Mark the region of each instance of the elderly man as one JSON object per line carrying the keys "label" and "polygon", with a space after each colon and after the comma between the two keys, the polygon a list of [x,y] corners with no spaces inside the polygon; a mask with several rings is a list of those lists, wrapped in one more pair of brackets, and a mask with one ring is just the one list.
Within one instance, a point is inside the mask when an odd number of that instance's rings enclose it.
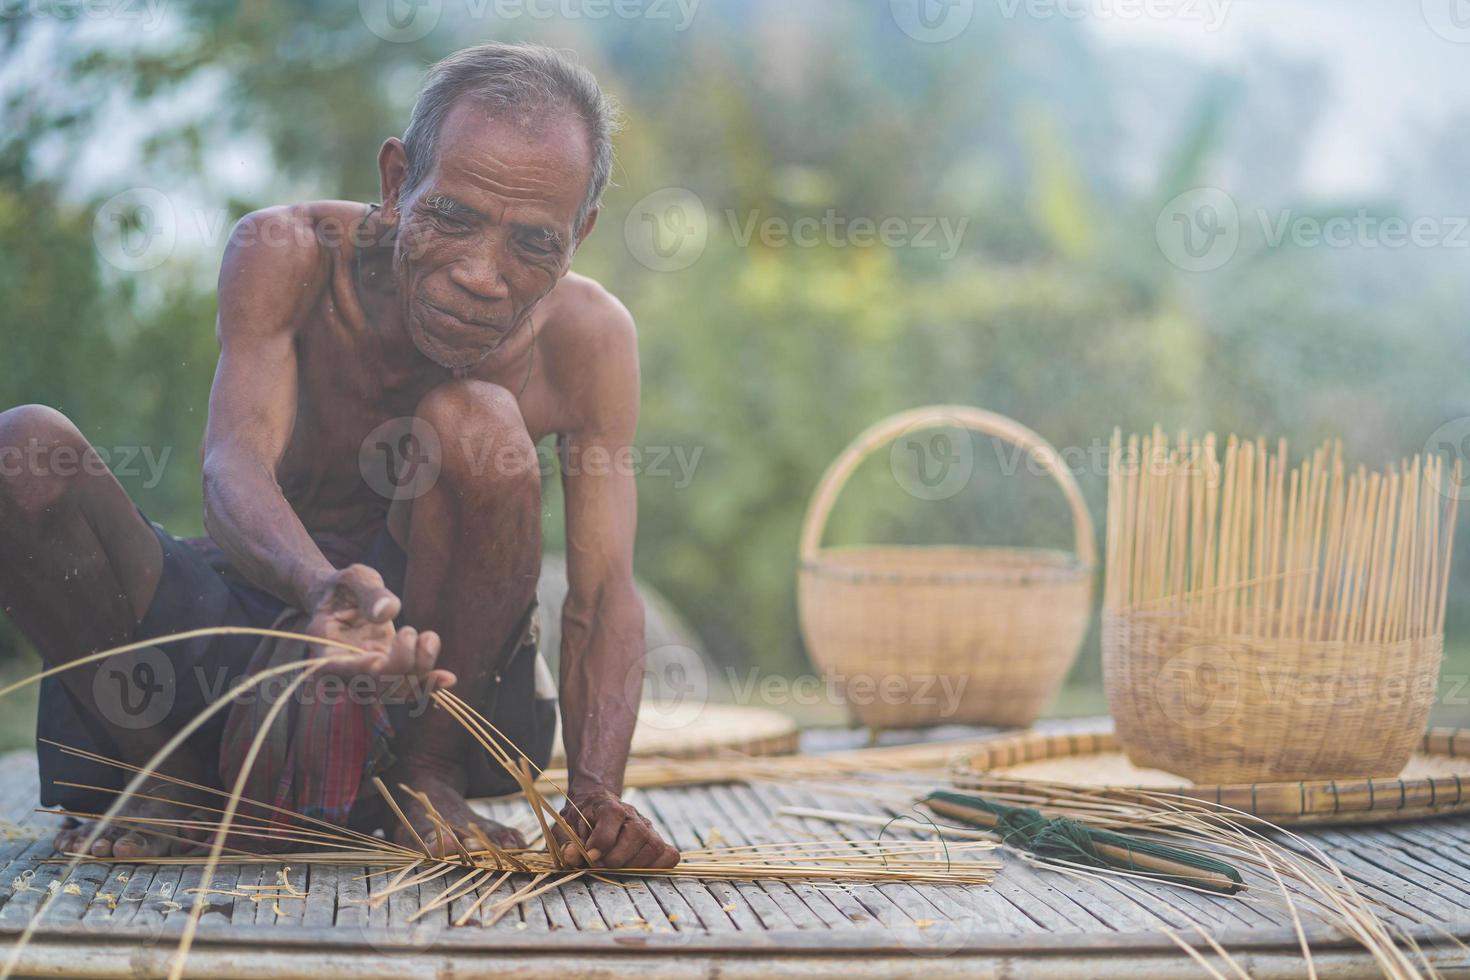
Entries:
{"label": "elderly man", "polygon": [[[548,48],[493,44],[463,50],[432,68],[402,140],[388,138],[377,155],[382,205],[327,201],[265,209],[240,220],[221,264],[217,329],[221,352],[210,398],[203,467],[205,540],[182,542],[143,518],[105,467],[46,465],[63,453],[90,459],[86,437],[61,413],[31,405],[0,414],[0,447],[24,448],[33,464],[0,478],[0,603],[53,667],[115,644],[206,626],[283,624],[366,651],[329,664],[269,732],[249,784],[256,799],[313,817],[415,837],[381,807],[373,777],[394,788],[414,830],[434,847],[450,847],[418,795],[431,802],[457,836],[518,845],[515,833],[475,815],[464,798],[511,789],[449,713],[423,701],[424,690],[451,685],[533,759],[544,763],[555,721],[535,646],[535,594],[541,551],[541,495],[535,443],[555,432],[562,460],[614,459],[633,439],[640,398],[635,326],[627,310],[598,283],[568,271],[574,251],[593,229],[611,168],[614,109],[589,73]],[[599,866],[671,867],[679,856],[621,796],[643,653],[643,614],[631,577],[637,501],[632,476],[618,465],[563,466],[569,587],[563,618],[559,700],[570,771],[567,814]],[[301,656],[341,656],[341,649],[218,636],[159,646],[141,660],[70,669],[42,689],[41,736],[140,765],[186,721],[247,675]],[[161,772],[209,786],[233,781],[270,699],[238,699],[197,732]],[[84,811],[106,805],[122,777],[43,741],[41,755],[45,799]],[[91,848],[99,856],[151,856],[172,846],[164,837],[108,828]],[[152,787],[132,811],[172,817],[193,799],[175,781]],[[367,699],[326,698],[326,674],[373,679]],[[167,702],[145,725],[134,720],[145,697]],[[86,828],[73,826],[57,837],[63,850],[78,847]]]}

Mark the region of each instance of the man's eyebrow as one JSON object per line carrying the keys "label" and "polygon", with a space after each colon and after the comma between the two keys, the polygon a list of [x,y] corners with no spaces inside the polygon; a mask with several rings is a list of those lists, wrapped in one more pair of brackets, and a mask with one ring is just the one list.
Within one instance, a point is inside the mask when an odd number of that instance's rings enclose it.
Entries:
{"label": "man's eyebrow", "polygon": [[563,239],[560,233],[551,227],[532,224],[523,224],[517,223],[515,226],[517,230],[533,237],[539,237],[558,246],[563,245]]}
{"label": "man's eyebrow", "polygon": [[443,194],[428,195],[423,201],[422,206],[428,209],[442,214],[453,215],[470,215],[479,216],[479,212]]}

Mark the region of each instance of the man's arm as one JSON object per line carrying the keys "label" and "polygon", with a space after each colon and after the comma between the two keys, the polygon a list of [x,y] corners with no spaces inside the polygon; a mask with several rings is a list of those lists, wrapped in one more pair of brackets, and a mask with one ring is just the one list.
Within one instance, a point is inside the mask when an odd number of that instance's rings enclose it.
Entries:
{"label": "man's arm", "polygon": [[[634,585],[632,564],[637,512],[635,480],[626,459],[637,425],[639,388],[636,334],[628,311],[599,289],[596,332],[576,360],[587,367],[585,381],[572,387],[587,416],[583,425],[560,439],[566,518],[568,593],[563,613],[560,671],[563,735],[569,770],[567,818],[585,837],[590,857],[605,867],[673,867],[679,853],[660,839],[647,820],[619,798],[640,696],[644,656],[644,611]],[[574,863],[581,858],[569,845],[563,852]]]}
{"label": "man's arm", "polygon": [[[292,433],[297,407],[298,385],[295,339],[297,328],[327,285],[328,258],[312,237],[292,234],[291,224],[308,220],[280,207],[243,217],[223,258],[218,292],[219,308],[217,329],[221,352],[211,392],[204,448],[204,520],[207,531],[246,579],[293,606],[313,613],[311,633],[356,645],[371,652],[337,668],[344,673],[427,673],[438,653],[438,636],[393,630],[392,621],[401,604],[373,569],[358,564],[338,571],[324,557],[280,489],[275,475]],[[437,678],[452,684],[452,675]]]}

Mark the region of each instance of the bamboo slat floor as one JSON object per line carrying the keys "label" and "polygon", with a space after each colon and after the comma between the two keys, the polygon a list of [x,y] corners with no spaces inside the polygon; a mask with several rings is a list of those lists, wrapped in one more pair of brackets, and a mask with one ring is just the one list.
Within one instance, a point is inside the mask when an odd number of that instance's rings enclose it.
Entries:
{"label": "bamboo slat floor", "polygon": [[[482,918],[458,929],[449,925],[474,899],[473,894],[410,924],[409,917],[446,886],[443,879],[395,894],[385,907],[369,908],[362,867],[291,867],[286,877],[306,897],[259,903],[241,896],[211,895],[187,975],[217,977],[354,977],[595,976],[638,971],[647,976],[864,976],[1149,977],[1207,975],[1181,952],[1161,927],[1195,939],[1195,925],[1211,932],[1252,976],[1299,976],[1304,968],[1286,915],[1275,908],[1153,885],[1131,886],[1055,874],[1002,852],[1003,869],[990,887],[890,883],[841,887],[761,881],[647,880],[622,887],[583,879],[536,897],[491,926]],[[199,868],[84,865],[56,884],[63,867],[50,863],[49,819],[31,814],[36,796],[34,760],[28,752],[0,757],[0,817],[23,822],[34,832],[0,843],[0,935],[7,946],[40,908],[43,918],[20,960],[21,976],[148,977],[165,971]],[[1434,922],[1454,936],[1470,940],[1470,817],[1395,825],[1317,830],[1307,835],[1387,908]],[[869,811],[863,800],[792,783],[719,785],[641,791],[640,805],[681,848],[793,839],[804,832],[830,838],[842,831],[822,822],[774,815],[783,806]],[[1325,929],[1308,927],[1320,976],[1375,976],[1371,959]],[[279,865],[222,867],[213,888],[275,883]],[[1470,968],[1470,958],[1441,941],[1432,956],[1448,977]],[[823,748],[851,747],[854,736],[826,734],[808,739]]]}

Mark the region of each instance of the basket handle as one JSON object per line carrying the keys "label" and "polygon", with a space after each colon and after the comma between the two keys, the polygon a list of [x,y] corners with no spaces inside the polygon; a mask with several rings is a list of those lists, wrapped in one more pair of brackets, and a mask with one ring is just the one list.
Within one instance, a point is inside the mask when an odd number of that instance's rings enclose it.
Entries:
{"label": "basket handle", "polygon": [[908,410],[881,420],[859,434],[829,466],[817,486],[804,518],[800,542],[800,558],[805,563],[815,558],[830,513],[842,488],[860,463],[869,455],[910,429],[955,426],[1001,438],[1025,450],[1036,458],[1058,484],[1072,512],[1077,555],[1089,570],[1096,562],[1095,530],[1078,484],[1052,445],[1032,430],[1005,416],[969,406],[937,405]]}

